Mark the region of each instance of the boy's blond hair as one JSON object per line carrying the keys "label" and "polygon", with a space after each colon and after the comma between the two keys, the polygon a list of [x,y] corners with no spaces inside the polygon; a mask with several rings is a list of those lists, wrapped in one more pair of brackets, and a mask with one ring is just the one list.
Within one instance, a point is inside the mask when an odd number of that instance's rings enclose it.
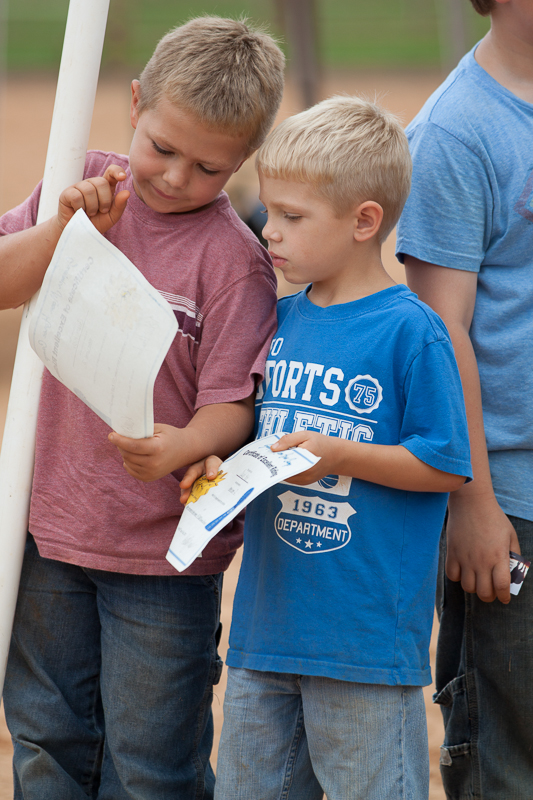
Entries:
{"label": "boy's blond hair", "polygon": [[373,200],[382,206],[384,214],[378,237],[379,241],[383,242],[397,222],[410,190],[412,165],[406,136],[397,117],[374,103],[358,97],[337,95],[283,121],[269,136],[258,152],[256,162],[258,168],[265,176],[310,183],[321,197],[329,201],[338,215],[342,215],[355,205],[368,200]]}
{"label": "boy's blond hair", "polygon": [[284,78],[284,56],[272,37],[259,29],[253,30],[245,20],[236,20],[204,15],[172,30],[161,39],[140,77],[140,92],[139,113],[149,108],[154,108],[163,96],[193,114],[201,122],[222,132],[248,137],[250,153],[262,143],[273,123],[282,98]]}

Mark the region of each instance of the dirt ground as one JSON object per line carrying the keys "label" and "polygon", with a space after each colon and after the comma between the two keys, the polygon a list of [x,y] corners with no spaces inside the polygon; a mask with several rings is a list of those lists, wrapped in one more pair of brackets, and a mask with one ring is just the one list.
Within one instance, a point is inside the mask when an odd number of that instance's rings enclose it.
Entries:
{"label": "dirt ground", "polygon": [[[23,201],[42,176],[56,83],[48,77],[35,76],[31,78],[11,78],[4,83],[0,97],[0,213]],[[359,93],[372,98],[376,96],[387,107],[400,115],[405,123],[409,122],[440,81],[441,75],[424,73],[359,73],[335,73],[324,78],[322,90],[323,97],[338,92]],[[89,147],[120,152],[128,152],[131,133],[129,122],[129,78],[104,79],[99,86]],[[0,314],[0,435],[3,430],[20,313],[15,310]],[[431,783],[429,800],[444,800],[438,769],[439,746],[442,740],[442,726],[439,709],[431,704],[432,686],[425,690],[431,763]],[[253,166],[248,164],[231,180],[230,193],[236,207],[244,208],[253,202],[256,184]],[[0,800],[8,800],[13,794],[10,762],[11,746],[5,723],[0,718]],[[226,652],[233,597],[240,561],[237,557],[226,575],[223,610],[224,635],[221,656]],[[390,235],[384,250],[384,264],[396,280],[404,281],[403,269],[394,256],[394,235]],[[216,734],[214,761],[222,722],[222,708],[225,685],[225,672],[221,684],[216,688],[214,702]],[[296,95],[289,86],[285,96],[280,118],[300,110]],[[280,295],[288,290],[280,280]],[[432,662],[434,662],[434,640],[432,646]]]}

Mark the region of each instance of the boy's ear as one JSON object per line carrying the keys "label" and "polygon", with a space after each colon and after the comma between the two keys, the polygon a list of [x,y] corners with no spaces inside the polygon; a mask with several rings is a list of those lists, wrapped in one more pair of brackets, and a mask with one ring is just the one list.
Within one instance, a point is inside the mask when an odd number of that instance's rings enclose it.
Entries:
{"label": "boy's ear", "polygon": [[383,209],[380,204],[374,201],[365,201],[356,207],[354,214],[354,239],[360,242],[367,241],[375,236],[378,232],[383,219]]}
{"label": "boy's ear", "polygon": [[140,82],[137,80],[133,80],[131,86],[131,94],[130,117],[130,121],[133,128],[136,129],[138,123],[139,117],[138,106],[140,99]]}

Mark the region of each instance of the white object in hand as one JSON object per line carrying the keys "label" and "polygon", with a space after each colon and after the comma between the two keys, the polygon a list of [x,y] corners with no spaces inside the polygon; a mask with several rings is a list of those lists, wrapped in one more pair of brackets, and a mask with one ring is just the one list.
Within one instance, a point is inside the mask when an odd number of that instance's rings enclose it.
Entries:
{"label": "white object in hand", "polygon": [[[299,447],[277,452],[272,452],[271,447],[283,435],[273,434],[246,445],[222,464],[216,479],[210,482],[204,477],[193,486],[193,501],[188,501],[166,557],[169,562],[180,572],[187,568],[199,555],[210,540],[242,510],[252,500],[271,486],[310,468],[321,459],[308,451]],[[196,496],[194,490],[197,485],[201,487]]]}
{"label": "white object in hand", "polygon": [[31,346],[51,373],[119,434],[134,438],[152,437],[154,428],[153,405],[153,388],[158,372],[178,329],[177,320],[168,303],[125,255],[100,234],[80,208],[64,229],[45,277],[30,325],[29,334]]}

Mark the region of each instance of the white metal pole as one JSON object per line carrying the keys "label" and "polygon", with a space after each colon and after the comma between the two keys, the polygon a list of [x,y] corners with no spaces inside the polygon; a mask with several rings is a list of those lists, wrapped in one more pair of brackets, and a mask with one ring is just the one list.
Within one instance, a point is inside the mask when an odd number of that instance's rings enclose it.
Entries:
{"label": "white metal pole", "polygon": [[[28,340],[28,325],[35,298],[25,305],[20,331],[0,460],[0,693],[3,685],[27,529],[34,460],[37,415],[43,366],[30,347]],[[70,0],[67,22],[37,222],[45,221],[56,213],[59,196],[62,190],[82,178],[94,104],[109,4],[109,0]]]}

